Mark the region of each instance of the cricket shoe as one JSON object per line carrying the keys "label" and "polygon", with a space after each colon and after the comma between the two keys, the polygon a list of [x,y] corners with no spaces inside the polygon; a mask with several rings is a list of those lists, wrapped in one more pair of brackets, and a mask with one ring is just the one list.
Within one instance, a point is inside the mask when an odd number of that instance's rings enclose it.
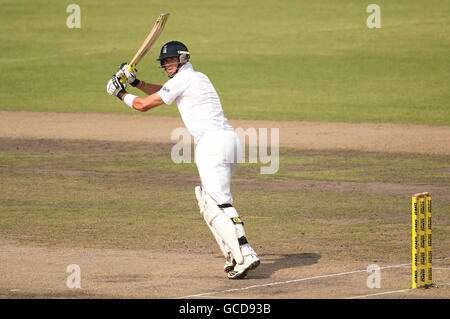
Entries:
{"label": "cricket shoe", "polygon": [[244,256],[244,263],[240,265],[238,264],[229,272],[228,273],[228,278],[231,279],[241,279],[247,276],[248,271],[254,269],[258,267],[260,263],[260,261],[257,255],[251,254],[249,255]]}

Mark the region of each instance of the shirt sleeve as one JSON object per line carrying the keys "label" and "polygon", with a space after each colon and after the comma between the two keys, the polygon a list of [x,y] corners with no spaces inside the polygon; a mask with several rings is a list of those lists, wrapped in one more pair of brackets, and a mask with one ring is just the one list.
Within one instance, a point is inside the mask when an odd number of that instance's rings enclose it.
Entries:
{"label": "shirt sleeve", "polygon": [[173,103],[177,97],[179,97],[184,91],[187,88],[188,84],[186,79],[183,79],[183,77],[179,77],[175,76],[175,77],[166,82],[164,85],[158,92],[159,95],[164,102],[164,103],[169,105]]}

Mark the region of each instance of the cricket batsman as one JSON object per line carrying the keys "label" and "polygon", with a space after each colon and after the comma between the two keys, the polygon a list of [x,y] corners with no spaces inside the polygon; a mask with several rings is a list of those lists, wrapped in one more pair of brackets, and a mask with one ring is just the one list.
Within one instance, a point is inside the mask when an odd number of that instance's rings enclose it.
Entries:
{"label": "cricket batsman", "polygon": [[[207,76],[195,70],[189,61],[190,54],[187,48],[183,43],[176,41],[171,41],[162,46],[158,60],[170,79],[163,85],[145,82],[136,78],[136,70],[130,71],[128,64],[123,63],[109,81],[107,85],[107,92],[117,97],[131,108],[143,112],[164,104],[170,105],[175,101],[177,105],[185,126],[194,138],[195,150],[195,160],[201,180],[201,186],[195,187],[195,193],[201,213],[218,244],[225,258],[225,264],[224,269],[229,279],[241,279],[247,276],[248,271],[256,268],[260,263],[258,256],[247,240],[243,222],[234,206],[230,188],[231,178],[239,163],[239,154],[242,154],[242,146],[236,134],[224,114],[220,99],[213,85]],[[145,93],[147,97],[140,97],[126,92],[127,83]],[[126,76],[126,82],[122,84],[120,79]]]}

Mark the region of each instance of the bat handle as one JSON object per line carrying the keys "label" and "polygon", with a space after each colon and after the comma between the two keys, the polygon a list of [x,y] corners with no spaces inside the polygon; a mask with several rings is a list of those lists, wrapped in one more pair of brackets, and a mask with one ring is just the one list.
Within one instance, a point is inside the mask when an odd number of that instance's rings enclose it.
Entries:
{"label": "bat handle", "polygon": [[[136,65],[134,62],[133,64],[128,67],[128,70],[131,72],[135,69]],[[120,81],[123,85],[125,83],[127,79],[125,75],[124,78],[123,76],[120,80]]]}
{"label": "bat handle", "polygon": [[128,69],[130,72],[134,70],[136,66],[136,64],[134,63],[128,67]]}

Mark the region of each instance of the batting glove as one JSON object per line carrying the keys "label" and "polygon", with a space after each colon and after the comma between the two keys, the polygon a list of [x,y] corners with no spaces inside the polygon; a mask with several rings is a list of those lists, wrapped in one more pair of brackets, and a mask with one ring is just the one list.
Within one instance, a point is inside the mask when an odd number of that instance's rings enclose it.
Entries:
{"label": "batting glove", "polygon": [[124,84],[121,83],[119,78],[116,77],[116,75],[113,75],[111,79],[109,81],[107,85],[107,90],[108,94],[116,96],[117,96],[121,101],[123,96],[126,92],[126,83]]}
{"label": "batting glove", "polygon": [[119,79],[126,77],[128,83],[134,87],[138,85],[140,81],[136,78],[136,74],[137,70],[135,67],[132,71],[129,70],[130,66],[128,63],[125,62],[120,65],[116,75]]}

